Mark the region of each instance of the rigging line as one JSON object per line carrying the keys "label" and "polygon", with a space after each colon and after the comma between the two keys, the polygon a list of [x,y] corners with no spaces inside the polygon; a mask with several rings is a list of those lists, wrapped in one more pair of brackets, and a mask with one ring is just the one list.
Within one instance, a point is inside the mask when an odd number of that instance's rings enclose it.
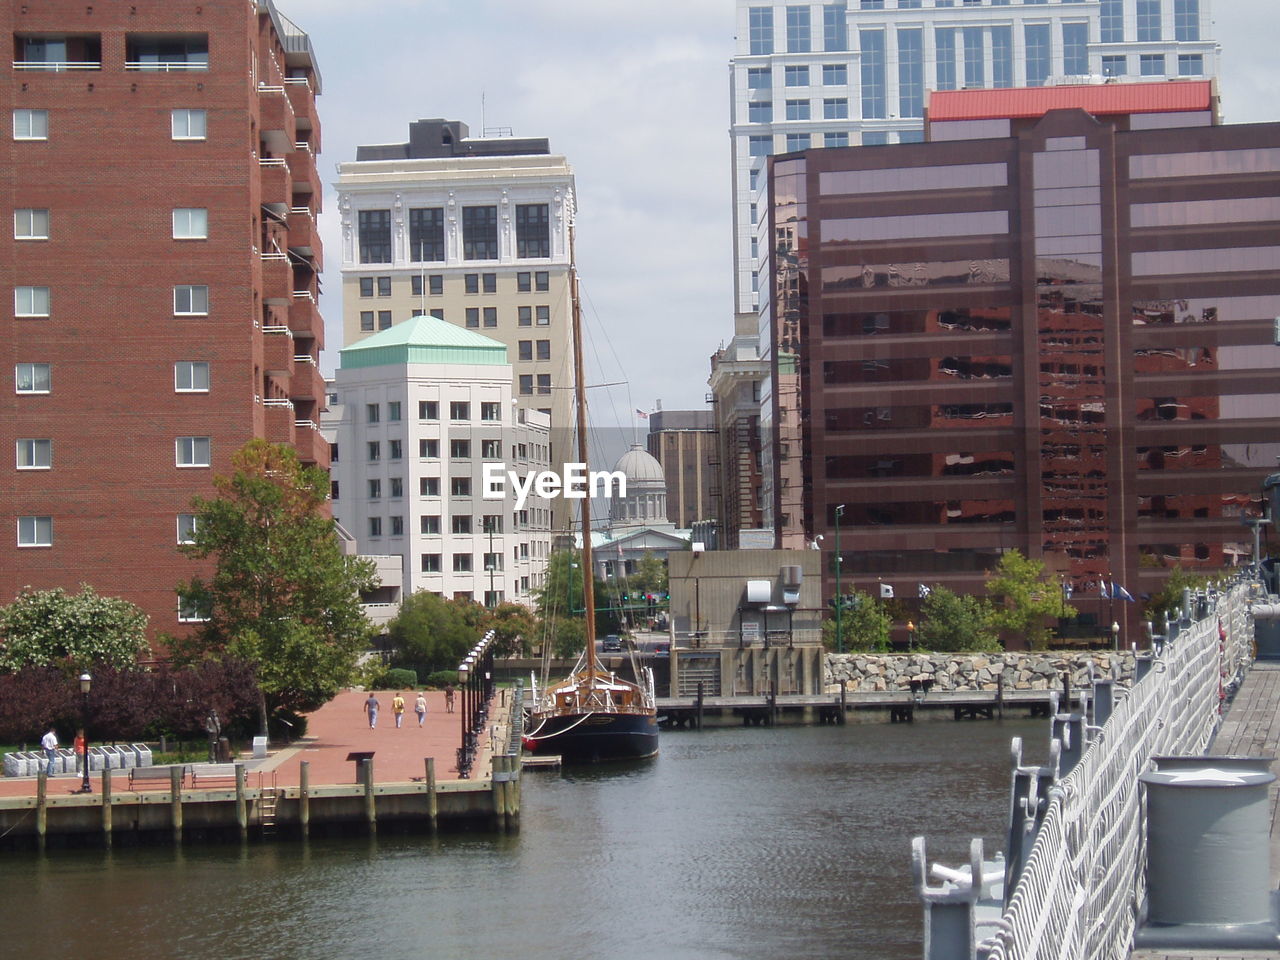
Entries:
{"label": "rigging line", "polygon": [[[593,319],[592,330],[600,332],[600,338],[604,339],[613,357],[616,368],[622,373],[624,378],[622,382],[626,384],[628,401],[630,401],[630,382],[623,367],[610,338],[606,335],[598,312],[591,301],[590,295],[586,293],[585,298],[590,305],[590,312]],[[597,338],[593,337],[591,341],[591,350],[598,368],[603,376],[604,367],[597,344]],[[616,426],[621,431],[625,428],[619,419],[616,404],[610,404],[613,408],[611,412]],[[582,293],[582,283],[579,277],[579,284],[580,300],[584,297]]]}
{"label": "rigging line", "polygon": [[[619,357],[615,349],[611,338],[606,338],[606,342],[613,356],[618,369],[624,376],[624,382],[627,386],[627,399],[629,407],[632,405],[632,398],[630,386],[630,379],[625,376],[626,372]],[[581,294],[582,283],[579,280],[580,295],[584,296],[590,307],[591,312],[599,321],[599,315],[590,296],[589,290],[585,295]],[[632,414],[632,420],[634,424],[634,417]]]}

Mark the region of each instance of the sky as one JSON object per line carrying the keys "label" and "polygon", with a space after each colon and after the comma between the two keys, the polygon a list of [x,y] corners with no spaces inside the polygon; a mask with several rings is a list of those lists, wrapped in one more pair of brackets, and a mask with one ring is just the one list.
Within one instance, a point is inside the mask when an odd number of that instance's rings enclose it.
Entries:
{"label": "sky", "polygon": [[[314,0],[277,0],[278,7],[310,35],[325,86],[319,102],[325,206],[320,223],[327,253],[321,308],[327,319],[326,373],[333,371],[341,341],[340,249],[335,190],[336,163],[353,159],[357,144],[403,142],[413,119],[437,117],[464,121],[475,135],[484,127],[509,127],[515,136],[549,137],[552,152],[565,155],[575,171],[578,200],[577,252],[590,350],[587,379],[591,383],[626,381],[590,403],[623,411],[703,407],[711,354],[733,335],[728,66],[734,51],[734,0]],[[1223,118],[1228,123],[1280,121],[1280,71],[1274,55],[1280,0],[1212,0],[1213,36],[1222,46],[1221,94]]]}

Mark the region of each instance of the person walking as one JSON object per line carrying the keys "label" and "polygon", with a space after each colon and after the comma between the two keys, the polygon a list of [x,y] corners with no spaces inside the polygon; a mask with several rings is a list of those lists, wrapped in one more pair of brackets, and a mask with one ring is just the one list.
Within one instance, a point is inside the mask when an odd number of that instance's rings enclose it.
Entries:
{"label": "person walking", "polygon": [[455,689],[452,683],[447,683],[445,689],[446,713],[454,713],[455,695]]}
{"label": "person walking", "polygon": [[415,709],[420,729],[423,725],[427,711],[427,705],[424,692],[419,692],[416,699],[415,705]]}
{"label": "person walking", "polygon": [[83,773],[86,748],[85,730],[81,728],[77,730],[73,744],[73,748],[76,758],[77,773]]}
{"label": "person walking", "polygon": [[58,739],[53,728],[50,728],[46,734],[41,738],[41,745],[45,752],[47,760],[46,767],[46,774],[50,776],[54,775],[54,768],[57,755]]}
{"label": "person walking", "polygon": [[371,730],[376,728],[379,708],[379,702],[373,692],[371,691],[363,706]]}
{"label": "person walking", "polygon": [[401,693],[397,692],[392,702],[395,725],[397,729],[401,728],[402,724],[405,707],[405,702]]}

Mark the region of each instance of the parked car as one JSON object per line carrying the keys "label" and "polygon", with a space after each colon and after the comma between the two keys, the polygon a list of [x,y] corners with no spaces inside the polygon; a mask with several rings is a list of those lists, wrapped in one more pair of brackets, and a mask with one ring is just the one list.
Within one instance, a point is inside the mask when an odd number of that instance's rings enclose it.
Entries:
{"label": "parked car", "polygon": [[606,653],[620,653],[623,649],[623,644],[620,636],[611,634],[606,636],[602,643],[602,650]]}

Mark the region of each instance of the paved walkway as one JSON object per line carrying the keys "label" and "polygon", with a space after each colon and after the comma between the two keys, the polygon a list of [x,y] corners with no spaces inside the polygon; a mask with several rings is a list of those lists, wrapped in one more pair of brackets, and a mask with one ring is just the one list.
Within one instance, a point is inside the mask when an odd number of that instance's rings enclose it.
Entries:
{"label": "paved walkway", "polygon": [[[376,729],[369,729],[363,707],[368,692],[346,691],[309,716],[307,738],[288,747],[272,748],[267,759],[257,761],[241,756],[248,772],[248,787],[298,785],[301,761],[309,761],[311,785],[355,783],[356,765],[345,758],[352,752],[374,751],[374,780],[381,783],[402,782],[425,778],[425,758],[434,757],[437,780],[457,779],[456,751],[461,741],[461,692],[457,697],[456,713],[446,713],[443,691],[427,691],[428,712],[424,725],[419,728],[413,706],[416,694],[407,695],[404,725],[397,730],[390,705],[396,690],[375,692],[381,706]],[[0,796],[35,795],[37,778],[0,778]],[[75,792],[82,782],[79,775],[63,774],[49,779],[49,795]],[[476,772],[488,769],[491,745],[486,733],[474,766]],[[129,790],[127,770],[112,774],[114,792]],[[491,710],[491,723],[501,711],[497,700]],[[98,792],[101,774],[94,773],[91,781]]]}

